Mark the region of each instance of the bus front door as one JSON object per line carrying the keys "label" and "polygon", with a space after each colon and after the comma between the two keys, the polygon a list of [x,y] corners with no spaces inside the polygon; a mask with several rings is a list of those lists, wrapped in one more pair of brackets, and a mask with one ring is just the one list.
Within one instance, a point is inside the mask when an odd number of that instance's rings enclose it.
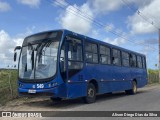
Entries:
{"label": "bus front door", "polygon": [[66,44],[67,50],[66,48],[67,66],[66,64],[67,68],[67,72],[68,88],[68,95],[70,98],[74,98],[82,96],[86,95],[85,94],[85,81],[83,79],[83,70],[82,72],[83,66],[83,59],[82,40],[69,37],[67,37]]}

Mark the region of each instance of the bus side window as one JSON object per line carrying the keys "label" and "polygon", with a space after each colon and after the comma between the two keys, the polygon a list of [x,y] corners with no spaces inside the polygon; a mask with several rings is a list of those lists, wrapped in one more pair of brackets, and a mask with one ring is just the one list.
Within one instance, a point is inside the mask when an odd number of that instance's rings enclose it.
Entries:
{"label": "bus side window", "polygon": [[113,49],[112,53],[113,53],[112,57],[113,55],[112,59],[112,63],[115,65],[121,66],[121,58],[120,51],[116,49]]}
{"label": "bus side window", "polygon": [[67,41],[68,45],[68,77],[70,78],[79,72],[83,67],[83,58],[82,54],[83,56],[82,51],[82,41],[79,39],[73,38],[69,38],[71,39]]}
{"label": "bus side window", "polygon": [[142,68],[143,67],[142,62],[142,57],[141,56],[137,56],[137,66],[138,68]]}
{"label": "bus side window", "polygon": [[146,62],[145,57],[142,57],[143,68],[145,69],[146,67]]}
{"label": "bus side window", "polygon": [[85,59],[87,63],[98,63],[98,45],[94,43],[88,42],[89,41],[85,42]]}
{"label": "bus side window", "polygon": [[81,61],[82,61],[82,45],[77,44],[79,43],[73,42],[69,42],[69,46],[68,55],[68,60]]}
{"label": "bus side window", "polygon": [[106,46],[100,45],[100,63],[103,64],[111,64],[111,52],[110,48]]}
{"label": "bus side window", "polygon": [[136,67],[137,66],[136,61],[136,55],[132,54],[130,54],[130,66],[132,67]]}
{"label": "bus side window", "polygon": [[128,67],[129,67],[129,54],[126,52],[122,52],[122,65]]}

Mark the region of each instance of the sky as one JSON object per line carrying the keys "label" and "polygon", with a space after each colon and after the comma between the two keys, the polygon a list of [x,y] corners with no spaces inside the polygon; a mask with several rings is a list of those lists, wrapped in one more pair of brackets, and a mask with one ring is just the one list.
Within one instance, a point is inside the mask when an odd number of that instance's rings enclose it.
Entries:
{"label": "sky", "polygon": [[160,28],[160,14],[156,14],[160,12],[160,0],[0,0],[0,68],[4,68],[9,66],[18,65],[13,60],[14,48],[18,45],[22,45],[23,39],[27,36],[36,33],[44,31],[59,29],[67,29],[84,35],[122,47],[128,49],[141,53],[145,54],[147,58],[147,64],[148,68],[157,69],[157,66],[154,64],[158,64],[158,28]]}

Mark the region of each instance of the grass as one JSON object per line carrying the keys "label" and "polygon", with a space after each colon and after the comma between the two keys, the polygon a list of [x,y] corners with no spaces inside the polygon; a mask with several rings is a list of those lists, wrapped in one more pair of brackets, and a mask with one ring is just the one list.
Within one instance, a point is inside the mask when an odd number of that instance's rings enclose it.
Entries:
{"label": "grass", "polygon": [[[17,86],[17,70],[7,70],[3,69],[5,70],[0,70],[0,105],[3,105],[9,101],[13,99],[18,97]],[[10,77],[10,82],[9,79],[9,75]],[[12,96],[11,93],[11,89],[12,91]]]}

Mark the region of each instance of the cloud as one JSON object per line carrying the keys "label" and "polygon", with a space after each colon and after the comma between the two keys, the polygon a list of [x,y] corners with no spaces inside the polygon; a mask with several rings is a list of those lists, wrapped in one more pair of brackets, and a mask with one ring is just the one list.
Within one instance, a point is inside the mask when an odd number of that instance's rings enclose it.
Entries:
{"label": "cloud", "polygon": [[[160,23],[159,18],[160,18],[160,14],[156,14],[160,12],[160,4],[159,0],[153,0],[153,1],[149,3],[151,4],[147,4],[139,7],[140,14],[143,16],[145,16],[147,21],[146,21],[136,13],[133,14],[135,15],[129,16],[127,21],[128,25],[131,29],[131,33],[134,34],[143,34],[152,33],[156,32],[156,28],[153,26],[160,27]],[[151,24],[149,24],[153,22],[154,26]],[[151,22],[149,23],[147,22]]]}
{"label": "cloud", "polygon": [[5,12],[10,10],[11,9],[10,5],[6,2],[4,2],[0,1],[0,12]]}
{"label": "cloud", "polygon": [[65,6],[68,6],[68,3],[64,0],[55,0],[53,5],[58,6],[63,6],[61,7]]}
{"label": "cloud", "polygon": [[13,52],[12,51],[14,48],[15,43],[11,38],[8,33],[7,34],[4,30],[0,30],[0,54],[1,60],[0,58],[1,65],[3,65],[9,63],[8,61],[10,61],[12,63],[14,62],[10,60],[12,60],[13,56]]}
{"label": "cloud", "polygon": [[133,4],[134,3],[138,8],[141,7],[141,8],[150,4],[153,0],[145,0],[145,2],[142,0],[122,0],[126,2],[126,3]]}
{"label": "cloud", "polygon": [[7,67],[9,64],[10,66],[18,63],[14,63],[13,59],[14,49],[17,46],[21,46],[23,41],[25,37],[31,34],[33,34],[33,32],[35,28],[35,26],[34,26],[30,28],[27,28],[25,33],[21,34],[23,33],[18,34],[14,36],[13,37],[8,34],[10,33],[8,33],[4,30],[0,30],[0,59],[1,57],[0,62],[1,63],[0,67]]}
{"label": "cloud", "polygon": [[151,3],[151,1],[154,1],[152,0],[145,0],[145,2],[142,0],[88,0],[88,1],[91,5],[95,13],[96,12],[99,14],[103,13],[105,14],[111,12],[116,11],[120,9],[124,6],[126,6],[126,2],[128,5],[134,4],[138,7],[143,7]]}
{"label": "cloud", "polygon": [[[92,26],[92,20],[94,16],[93,17],[93,13],[92,11],[87,3],[86,3],[81,6],[77,6],[76,4],[72,6],[70,5],[68,6],[63,14],[63,15],[60,16],[60,23],[62,27],[73,31],[76,32],[84,34],[86,34],[91,30]],[[86,19],[85,16],[86,18],[86,12],[88,17],[89,16],[92,19],[90,20]]]}
{"label": "cloud", "polygon": [[100,13],[103,12],[101,13],[106,13],[118,10],[119,9],[123,6],[123,4],[121,0],[90,0],[89,2],[92,4],[93,8],[96,12]]}
{"label": "cloud", "polygon": [[122,38],[118,38],[120,37],[114,39],[106,38],[102,41],[115,45],[121,45],[127,42],[126,41],[126,40]]}
{"label": "cloud", "polygon": [[97,29],[93,29],[91,32],[92,37],[94,38],[98,38],[99,40],[99,30]]}
{"label": "cloud", "polygon": [[139,43],[143,43],[147,45],[147,44],[150,45],[158,45],[158,39],[152,38],[150,39],[141,40]]}
{"label": "cloud", "polygon": [[0,52],[3,53],[8,50],[8,49],[13,47],[13,43],[14,43],[11,39],[9,35],[3,30],[0,30]]}
{"label": "cloud", "polygon": [[17,0],[19,3],[30,6],[31,7],[39,7],[41,0]]}
{"label": "cloud", "polygon": [[[58,5],[56,6],[61,6],[65,8],[66,7],[65,11],[62,12],[59,17],[60,25],[64,28],[80,33],[85,34],[90,33],[92,34],[94,30],[93,29],[93,25],[95,24],[92,24],[95,19],[97,16],[98,15],[103,13],[104,12],[106,13],[111,11],[115,11],[119,9],[124,5],[122,2],[123,1],[111,0],[108,1],[104,0],[88,0],[87,2],[80,6],[77,6],[75,3],[73,6],[68,4],[65,0],[60,0],[60,4],[59,1],[57,0],[55,0],[59,3],[55,2],[54,4]],[[104,29],[107,31],[111,31],[115,29],[113,24],[108,24]],[[122,30],[118,29],[117,28],[116,33],[121,34],[122,32]]]}
{"label": "cloud", "polygon": [[107,27],[104,28],[106,32],[111,31],[112,31],[116,28],[115,27],[112,23],[109,24],[105,26]]}
{"label": "cloud", "polygon": [[[59,17],[60,23],[60,25],[64,28],[80,33],[85,34],[91,33],[94,37],[97,37],[99,33],[96,30],[93,25],[92,19],[94,21],[97,16],[102,14],[106,14],[110,12],[116,11],[122,8],[125,4],[120,0],[119,1],[115,0],[87,0],[87,2],[80,6],[79,6],[75,4],[73,6],[68,4],[65,0],[60,0],[60,3],[55,3],[58,7],[58,5],[61,6],[66,7],[65,11],[62,12]],[[140,17],[135,12],[135,18],[133,14],[133,16],[129,16],[127,22],[128,26],[131,28],[131,32],[132,34],[139,33],[149,33],[153,31],[154,31],[154,29],[152,25],[150,25],[147,23]],[[119,29],[111,23],[104,28],[105,31],[114,31],[115,34],[121,35],[125,38],[127,39],[130,35],[122,31],[122,29]],[[129,3],[127,4],[131,5],[135,4],[137,7],[142,8],[139,10],[143,10],[146,6],[150,6],[152,4],[151,0],[146,0],[145,2],[132,0],[127,2]],[[104,40],[106,41],[116,45],[124,44],[127,40],[121,39],[123,38],[118,38],[111,40],[107,38]],[[88,20],[88,14],[89,16],[91,20]],[[83,15],[83,19],[82,17]]]}
{"label": "cloud", "polygon": [[[101,38],[98,38],[99,34],[99,32],[94,28],[93,23],[98,14],[102,14],[104,12],[115,11],[121,8],[123,5],[122,1],[112,0],[109,1],[109,2],[105,0],[92,0],[94,1],[89,0],[85,3],[80,6],[75,5],[77,4],[72,5],[74,6],[70,5],[63,0],[61,2],[65,4],[60,4],[60,6],[66,7],[65,11],[62,12],[59,17],[60,21],[60,25],[64,28],[67,29],[83,34],[87,34],[89,33],[94,37],[99,39]],[[125,33],[120,29],[114,29],[116,28],[111,22],[109,25],[108,23],[104,29],[106,32],[115,30],[116,34],[121,34],[126,38],[127,38]],[[107,38],[103,40],[106,42],[110,42],[109,43],[117,45],[123,44],[127,41],[121,38],[117,38],[112,40],[108,38]],[[58,5],[57,3],[56,5]],[[89,19],[91,20],[88,20]]]}

